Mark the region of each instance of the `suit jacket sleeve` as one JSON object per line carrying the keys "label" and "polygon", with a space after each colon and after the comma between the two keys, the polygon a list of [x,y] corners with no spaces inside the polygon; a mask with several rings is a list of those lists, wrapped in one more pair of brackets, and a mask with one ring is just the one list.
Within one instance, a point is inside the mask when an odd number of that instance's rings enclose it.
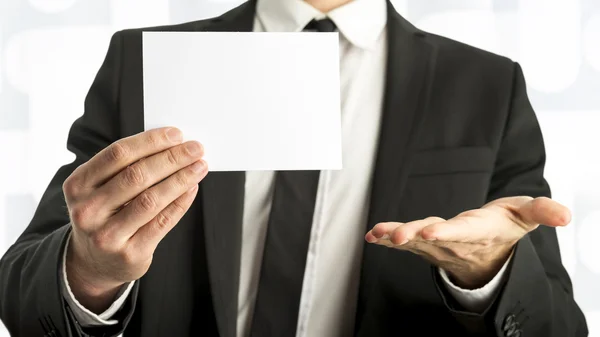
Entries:
{"label": "suit jacket sleeve", "polygon": [[[69,218],[63,195],[62,184],[75,168],[88,160],[102,149],[120,138],[119,101],[122,42],[119,32],[112,37],[107,55],[95,79],[85,100],[85,110],[83,115],[73,123],[68,137],[67,149],[76,155],[75,161],[60,168],[51,181],[40,202],[32,220],[23,233],[4,255],[0,263],[0,316],[11,336],[43,336],[53,330],[56,336],[65,336],[82,335],[82,331],[77,325],[61,294],[59,274],[63,249],[70,231]],[[126,307],[127,312],[122,316],[119,324],[101,332],[107,336],[119,334],[130,319],[135,303],[137,287],[135,287],[130,302]]]}
{"label": "suit jacket sleeve", "polygon": [[[563,337],[586,337],[588,333],[584,315],[574,300],[571,281],[562,263],[555,228],[541,226],[521,239],[516,246],[512,260],[508,267],[506,283],[493,304],[481,315],[466,312],[450,304],[451,300],[447,294],[443,296],[456,318],[475,334],[479,332],[489,336],[519,337],[524,336]],[[545,153],[541,130],[532,107],[527,96],[525,80],[520,66],[515,64],[510,109],[496,163],[487,201],[509,196],[525,195],[534,197],[545,196],[550,197],[550,189],[543,176],[545,161]]]}

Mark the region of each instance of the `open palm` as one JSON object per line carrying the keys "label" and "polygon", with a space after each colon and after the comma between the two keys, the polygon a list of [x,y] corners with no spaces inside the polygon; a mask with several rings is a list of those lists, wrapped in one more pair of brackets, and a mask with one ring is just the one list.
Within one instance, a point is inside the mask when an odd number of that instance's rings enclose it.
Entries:
{"label": "open palm", "polygon": [[458,284],[470,288],[475,288],[485,284],[494,276],[509,257],[515,244],[525,235],[536,228],[541,224],[554,227],[564,226],[568,224],[571,218],[570,211],[564,206],[548,198],[508,197],[495,200],[478,209],[466,211],[448,220],[437,217],[431,217],[406,223],[392,222],[378,223],[364,238],[369,242],[397,249],[407,250],[420,255],[450,273]]}

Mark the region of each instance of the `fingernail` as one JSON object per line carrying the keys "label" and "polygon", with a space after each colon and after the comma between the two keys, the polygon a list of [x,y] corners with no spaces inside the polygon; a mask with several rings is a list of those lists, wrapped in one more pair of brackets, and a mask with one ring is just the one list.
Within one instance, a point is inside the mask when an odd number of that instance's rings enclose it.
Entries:
{"label": "fingernail", "polygon": [[169,140],[170,141],[175,143],[183,141],[182,140],[182,135],[181,131],[176,128],[171,128],[167,130],[167,137]]}
{"label": "fingernail", "polygon": [[190,194],[195,192],[198,188],[198,184],[194,185],[190,190],[189,188],[188,193],[190,193]]}
{"label": "fingernail", "polygon": [[200,173],[204,168],[204,164],[200,161],[196,162],[191,165],[192,172],[193,171],[196,173]]}
{"label": "fingernail", "polygon": [[197,142],[190,142],[186,144],[186,148],[190,155],[195,156],[200,154],[201,152],[201,145]]}

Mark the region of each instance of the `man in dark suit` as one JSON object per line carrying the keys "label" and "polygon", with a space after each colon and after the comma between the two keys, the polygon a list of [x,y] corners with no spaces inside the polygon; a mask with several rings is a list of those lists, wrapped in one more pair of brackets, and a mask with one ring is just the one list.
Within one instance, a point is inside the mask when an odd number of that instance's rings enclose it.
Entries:
{"label": "man in dark suit", "polygon": [[[261,0],[248,2],[217,18],[171,26],[120,31],[113,36],[106,58],[86,98],[84,115],[72,125],[67,148],[77,155],[74,162],[61,168],[49,185],[29,226],[1,260],[1,318],[13,336],[115,336],[124,331],[126,336],[310,336],[535,336],[546,337],[587,336],[586,319],[574,301],[571,282],[561,262],[555,228],[571,221],[568,209],[550,199],[550,190],[543,176],[545,154],[541,132],[528,98],[521,67],[508,59],[416,29],[399,15],[388,1],[379,0]],[[184,142],[177,127],[143,131],[142,31],[340,31],[344,169],[340,171],[234,172],[209,173],[199,142]]]}

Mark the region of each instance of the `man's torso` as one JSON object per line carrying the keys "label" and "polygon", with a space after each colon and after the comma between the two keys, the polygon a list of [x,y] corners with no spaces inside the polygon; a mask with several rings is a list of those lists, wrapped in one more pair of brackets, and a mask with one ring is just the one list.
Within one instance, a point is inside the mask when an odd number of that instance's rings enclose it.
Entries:
{"label": "man's torso", "polygon": [[[357,192],[356,198],[368,207],[355,215],[364,217],[364,228],[348,234],[352,238],[380,221],[407,221],[433,215],[448,218],[464,210],[479,207],[486,201],[495,162],[495,153],[501,140],[511,94],[512,61],[416,30],[395,14],[391,14],[386,32],[388,56],[379,123],[363,130],[359,119],[344,130],[363,131],[366,138],[378,127],[377,146],[373,154],[371,173],[363,176],[371,182],[365,197]],[[137,315],[141,325],[130,327],[145,336],[187,335],[219,327],[222,336],[233,337],[239,309],[238,297],[244,278],[243,241],[251,227],[251,221],[243,221],[245,204],[244,191],[254,184],[270,183],[268,174],[212,173],[202,182],[199,195],[193,207],[174,230],[165,238],[157,250],[150,271],[141,280]],[[461,331],[439,296],[431,266],[421,258],[406,252],[365,245],[361,237],[350,251],[348,260],[359,261],[356,267],[348,263],[346,274],[339,273],[344,281],[351,274],[360,281],[357,300],[347,305],[357,305],[355,334],[362,336],[387,335],[390,322],[408,326],[428,323],[430,319],[436,320],[443,332]],[[141,30],[123,31],[120,85],[119,138],[143,131],[143,95],[141,61]],[[222,18],[153,29],[190,31],[211,30],[249,31],[253,29],[254,13],[246,4]],[[348,176],[328,172],[328,194],[341,195],[353,187],[347,185]],[[356,152],[345,148],[357,172],[369,171],[355,156]],[[356,203],[337,204],[339,212]],[[315,310],[321,320],[324,313],[325,307]],[[317,263],[329,264],[333,254]],[[340,244],[325,237],[323,244]],[[364,101],[352,102],[358,110]],[[362,97],[347,93],[350,100]],[[323,206],[335,207],[324,200]],[[332,212],[327,221],[338,215]],[[263,201],[269,198],[264,191]]]}

